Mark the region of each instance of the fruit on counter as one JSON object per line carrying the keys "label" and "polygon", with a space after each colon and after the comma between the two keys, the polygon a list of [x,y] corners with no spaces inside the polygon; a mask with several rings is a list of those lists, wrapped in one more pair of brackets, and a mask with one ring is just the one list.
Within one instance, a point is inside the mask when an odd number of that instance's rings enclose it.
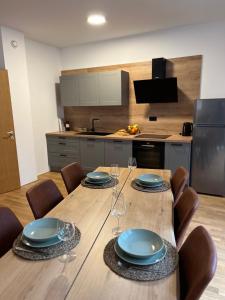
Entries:
{"label": "fruit on counter", "polygon": [[140,129],[138,124],[131,124],[133,125],[129,125],[127,129],[128,133],[134,135],[140,132]]}

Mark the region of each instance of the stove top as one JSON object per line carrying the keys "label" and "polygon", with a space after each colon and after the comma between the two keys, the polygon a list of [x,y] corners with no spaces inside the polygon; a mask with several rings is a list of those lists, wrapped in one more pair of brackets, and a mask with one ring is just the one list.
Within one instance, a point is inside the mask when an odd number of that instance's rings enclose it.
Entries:
{"label": "stove top", "polygon": [[152,134],[141,134],[135,137],[136,138],[144,138],[142,139],[147,138],[154,138],[161,139],[165,139],[169,137],[170,137],[170,135]]}

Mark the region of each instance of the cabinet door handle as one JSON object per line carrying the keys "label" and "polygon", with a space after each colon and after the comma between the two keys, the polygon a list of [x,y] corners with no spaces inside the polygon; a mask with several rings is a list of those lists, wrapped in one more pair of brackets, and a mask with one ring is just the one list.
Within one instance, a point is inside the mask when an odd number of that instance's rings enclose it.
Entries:
{"label": "cabinet door handle", "polygon": [[177,146],[178,147],[182,147],[184,145],[181,143],[172,143],[171,145],[175,147]]}
{"label": "cabinet door handle", "polygon": [[96,139],[90,138],[88,138],[87,141],[96,141]]}
{"label": "cabinet door handle", "polygon": [[66,143],[60,142],[58,143],[61,145],[66,145]]}
{"label": "cabinet door handle", "polygon": [[65,137],[58,137],[58,139],[65,139]]}
{"label": "cabinet door handle", "polygon": [[66,157],[68,155],[62,154],[59,155],[62,157]]}
{"label": "cabinet door handle", "polygon": [[114,140],[113,143],[122,143],[124,141],[118,140]]}

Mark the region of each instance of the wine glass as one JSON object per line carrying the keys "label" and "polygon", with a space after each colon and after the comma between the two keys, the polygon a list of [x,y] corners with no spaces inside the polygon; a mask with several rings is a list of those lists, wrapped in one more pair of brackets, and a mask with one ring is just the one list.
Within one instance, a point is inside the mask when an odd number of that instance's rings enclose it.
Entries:
{"label": "wine glass", "polygon": [[[72,240],[75,234],[75,224],[72,220],[68,220],[68,219],[64,221],[63,224],[60,222],[58,222],[58,235],[59,240],[66,242]],[[65,263],[63,271],[65,268],[67,263],[75,259],[76,258],[76,254],[73,251],[69,250],[68,250],[60,257],[60,261]]]}
{"label": "wine glass", "polygon": [[112,229],[113,234],[116,235],[120,234],[121,232],[120,224],[119,223],[120,217],[124,215],[126,211],[126,205],[125,201],[124,196],[121,192],[120,194],[116,189],[114,191],[113,189],[112,198],[111,211],[111,215],[117,218],[117,226]]}
{"label": "wine glass", "polygon": [[112,164],[111,167],[110,171],[110,175],[115,181],[119,176],[120,172],[118,164]]}
{"label": "wine glass", "polygon": [[135,157],[129,157],[128,162],[128,169],[131,171],[135,169],[136,167],[137,169],[137,162]]}

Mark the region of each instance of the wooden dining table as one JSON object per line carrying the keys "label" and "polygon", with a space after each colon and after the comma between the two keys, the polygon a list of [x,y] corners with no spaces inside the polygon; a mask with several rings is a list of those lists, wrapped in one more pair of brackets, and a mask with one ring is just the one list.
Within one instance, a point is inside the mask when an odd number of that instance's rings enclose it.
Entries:
{"label": "wooden dining table", "polygon": [[[16,255],[11,250],[0,259],[0,299],[6,299],[10,300],[19,299],[75,299],[84,300],[92,299],[98,300],[119,299],[173,300],[178,298],[178,270],[162,280],[144,282],[125,279],[111,271],[104,261],[103,254],[106,244],[113,238],[112,229],[116,224],[115,218],[110,215],[112,196],[112,188],[100,189],[91,189],[80,185],[77,189],[70,194],[58,205],[45,216],[48,217],[56,217],[63,220],[68,218],[74,221],[81,232],[80,243],[74,248],[76,259],[68,263],[65,269],[63,263],[57,258],[39,261],[31,261],[23,259]],[[170,181],[171,171],[165,170],[136,169],[130,172],[127,168],[120,168],[118,191],[124,194],[127,208],[126,213],[121,219],[122,231],[131,228],[144,228],[154,231],[175,246],[175,240],[173,226],[173,196],[171,190],[154,193],[142,192],[134,189],[131,185],[131,181],[140,174],[151,173],[161,175],[165,181]],[[98,171],[109,171],[108,167],[98,167]]]}

